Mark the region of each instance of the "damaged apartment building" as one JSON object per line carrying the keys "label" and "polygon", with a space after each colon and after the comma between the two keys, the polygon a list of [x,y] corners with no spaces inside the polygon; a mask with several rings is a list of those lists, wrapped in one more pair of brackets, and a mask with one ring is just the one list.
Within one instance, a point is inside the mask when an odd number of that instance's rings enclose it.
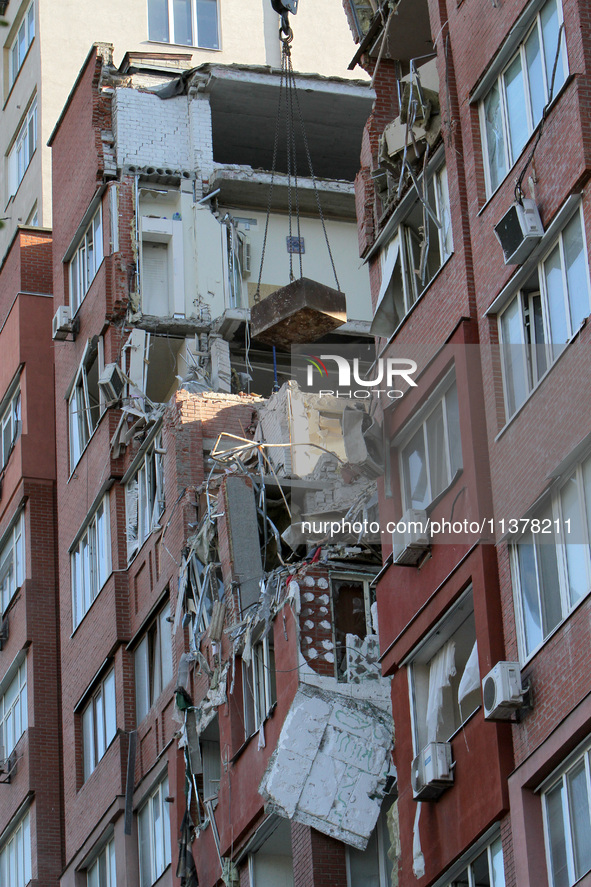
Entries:
{"label": "damaged apartment building", "polygon": [[[589,881],[591,703],[589,695],[590,486],[589,351],[589,118],[586,99],[590,37],[587,4],[572,0],[442,0],[345,0],[344,5],[357,47],[350,66],[360,65],[371,75],[377,98],[364,132],[360,171],[356,181],[360,253],[369,266],[377,353],[418,359],[417,385],[381,412],[387,451],[384,481],[379,481],[381,525],[403,521],[406,529],[384,537],[384,566],[376,586],[382,672],[392,678],[400,844],[397,872],[399,885],[510,887],[564,887]],[[447,534],[434,532],[447,521]]]}
{"label": "damaged apartment building", "polygon": [[[373,514],[377,502],[376,467],[358,445],[354,455],[343,429],[344,400],[322,403],[291,380],[286,348],[294,315],[275,308],[260,340],[252,331],[249,314],[271,304],[277,291],[289,286],[336,291],[338,310],[326,310],[305,296],[294,322],[326,343],[346,343],[369,335],[369,278],[357,259],[354,185],[361,131],[372,104],[367,85],[309,75],[298,77],[298,95],[314,172],[295,171],[273,149],[282,77],[269,69],[206,64],[194,69],[182,53],[164,67],[158,55],[130,54],[114,69],[108,46],[93,46],[52,135],[54,338],[63,767],[63,885],[256,885],[332,883],[361,887],[369,870],[375,883],[391,884],[398,834],[389,678],[381,678],[373,582],[382,564],[377,548],[354,536],[336,544],[321,536],[308,545],[301,524],[314,516]],[[332,256],[347,295],[334,278]],[[301,163],[306,145],[296,142]]]}

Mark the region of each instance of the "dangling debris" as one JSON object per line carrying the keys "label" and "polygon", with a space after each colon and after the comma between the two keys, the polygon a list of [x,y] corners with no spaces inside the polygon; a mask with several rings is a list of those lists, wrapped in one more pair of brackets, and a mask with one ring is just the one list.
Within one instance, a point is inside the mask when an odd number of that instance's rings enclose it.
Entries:
{"label": "dangling debris", "polygon": [[251,309],[252,339],[288,349],[292,344],[302,344],[317,340],[336,329],[346,322],[346,302],[344,293],[307,278],[301,278],[277,290],[261,302],[256,303]]}

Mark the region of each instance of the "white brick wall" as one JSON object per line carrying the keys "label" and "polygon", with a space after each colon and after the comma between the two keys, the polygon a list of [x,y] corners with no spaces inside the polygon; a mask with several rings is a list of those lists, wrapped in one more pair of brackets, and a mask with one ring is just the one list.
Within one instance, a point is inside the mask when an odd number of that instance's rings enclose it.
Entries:
{"label": "white brick wall", "polygon": [[193,167],[197,172],[200,179],[208,179],[214,167],[213,158],[212,123],[211,109],[208,96],[197,95],[189,100],[189,123],[193,156]]}
{"label": "white brick wall", "polygon": [[117,142],[117,163],[120,168],[130,165],[178,170],[190,170],[194,168],[190,147],[190,137],[187,112],[187,98],[184,96],[163,100],[153,95],[128,88],[118,88],[115,93],[114,106],[115,129]]}

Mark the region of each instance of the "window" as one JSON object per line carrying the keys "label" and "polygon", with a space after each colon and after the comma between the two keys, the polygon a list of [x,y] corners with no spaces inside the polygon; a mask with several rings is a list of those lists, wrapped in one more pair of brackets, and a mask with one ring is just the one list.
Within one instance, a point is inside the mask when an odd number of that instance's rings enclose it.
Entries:
{"label": "window", "polygon": [[357,658],[359,651],[358,645],[352,646],[352,640],[357,639],[362,642],[371,630],[371,600],[369,582],[363,578],[351,577],[336,579],[332,577],[331,586],[335,650],[335,658],[336,676],[339,681],[347,681],[349,674],[349,667]]}
{"label": "window", "polygon": [[203,802],[216,799],[218,795],[221,772],[221,758],[218,717],[216,716],[200,736],[200,743],[203,771],[202,775],[203,785]]}
{"label": "window", "polygon": [[91,699],[84,709],[82,715],[84,773],[85,781],[93,771],[116,735],[116,708],[114,671],[112,668],[93,694]]}
{"label": "window", "polygon": [[[457,872],[457,876],[445,882],[445,887],[505,887],[504,863],[502,849],[501,837],[499,836],[485,847],[467,864],[463,863],[456,864],[454,868]],[[439,887],[439,880],[436,887]]]}
{"label": "window", "polygon": [[[501,72],[481,103],[480,109],[487,192],[489,196],[495,191],[521,153],[528,139],[542,118],[544,108],[565,82],[567,71],[567,64],[564,40],[558,48],[558,39],[562,18],[562,11],[558,0],[548,0],[542,8],[525,38],[507,65]],[[558,51],[558,57],[552,93],[552,74]]]}
{"label": "window", "polygon": [[3,748],[5,757],[8,757],[27,728],[28,723],[27,710],[26,660],[18,667],[7,688],[0,698],[0,744]]}
{"label": "window", "polygon": [[0,849],[0,884],[6,885],[10,887],[23,887],[31,881],[30,819],[28,812]]}
{"label": "window", "polygon": [[115,842],[112,838],[99,854],[95,860],[87,869],[87,887],[117,887],[116,882]]}
{"label": "window", "polygon": [[504,385],[507,418],[511,417],[519,408],[590,312],[588,264],[580,209],[565,227],[555,244],[516,296],[499,317],[500,337],[502,348]]}
{"label": "window", "polygon": [[30,163],[36,148],[37,134],[37,103],[35,97],[18,132],[9,157],[10,185],[11,195],[15,194],[21,182]]}
{"label": "window", "polygon": [[274,651],[272,644],[268,636],[252,645],[250,662],[246,663],[243,658],[243,691],[245,730],[246,739],[257,731],[270,712],[277,699]]}
{"label": "window", "polygon": [[140,887],[150,887],[162,874],[171,862],[170,822],[168,805],[166,799],[169,793],[168,776],[156,788],[138,812],[138,826],[140,869]]}
{"label": "window", "polygon": [[77,627],[103,587],[110,573],[111,564],[110,557],[110,539],[108,499],[106,495],[92,516],[81,537],[71,552],[72,595],[73,607],[73,628]]}
{"label": "window", "polygon": [[127,549],[129,562],[134,557],[150,534],[158,527],[158,522],[164,511],[165,504],[164,498],[163,455],[161,434],[158,434],[144,456],[136,473],[126,485]]}
{"label": "window", "polygon": [[429,742],[447,742],[480,705],[480,680],[472,596],[471,591],[462,596],[461,600],[445,618],[440,622],[414,655],[409,671],[413,709],[415,748],[418,754]]}
{"label": "window", "polygon": [[98,424],[103,411],[98,381],[103,368],[103,341],[99,339],[98,351],[92,348],[90,342],[86,347],[82,360],[70,391],[68,404],[70,443],[70,467],[72,471],[79,460]]}
{"label": "window", "polygon": [[369,29],[373,17],[377,9],[376,0],[351,0],[350,7],[353,15],[353,19],[357,30],[357,35],[358,41],[366,35]]}
{"label": "window", "polygon": [[456,474],[462,467],[462,463],[457,386],[454,379],[442,396],[435,396],[435,402],[431,408],[428,404],[428,415],[411,437],[399,447],[400,456],[403,509],[424,509],[451,484]]}
{"label": "window", "polygon": [[375,827],[369,839],[366,849],[362,851],[349,846],[346,848],[347,880],[347,887],[392,887],[392,878],[393,862],[387,857],[391,842],[388,831],[387,816],[394,800],[390,797],[385,799]]}
{"label": "window", "polygon": [[81,238],[80,243],[70,261],[69,268],[69,299],[72,316],[77,312],[103,260],[102,208],[100,204],[85,232]]}
{"label": "window", "polygon": [[25,577],[25,548],[24,511],[21,514],[6,536],[4,543],[0,550],[0,614],[4,613],[16,591],[21,587]]}
{"label": "window", "polygon": [[145,717],[151,707],[171,680],[173,676],[172,653],[172,640],[170,618],[170,604],[167,605],[154,620],[143,637],[135,651],[136,721],[138,725]]}
{"label": "window", "polygon": [[33,1],[29,7],[24,16],[9,52],[9,88],[11,88],[25,59],[26,55],[35,35],[35,7]]}
{"label": "window", "polygon": [[516,590],[516,602],[521,628],[521,648],[525,659],[537,649],[591,588],[591,566],[589,541],[591,537],[591,456],[573,471],[568,479],[535,516],[541,523],[541,528],[570,527],[571,542],[557,543],[555,536],[547,533],[526,533],[514,547],[514,583]]}
{"label": "window", "polygon": [[219,49],[217,0],[148,0],[149,39],[153,41],[185,45],[211,49]]}
{"label": "window", "polygon": [[0,446],[1,466],[5,466],[7,463],[13,448],[20,434],[22,426],[21,417],[21,394],[19,388],[12,396],[3,413],[0,419],[1,437]]}
{"label": "window", "polygon": [[428,175],[425,198],[430,210],[420,201],[416,200],[382,255],[382,282],[371,332],[387,338],[394,332],[428,286],[437,272],[452,253],[453,247],[446,166]]}
{"label": "window", "polygon": [[546,844],[546,853],[551,887],[570,887],[591,869],[591,778],[589,749],[581,756],[542,794]]}

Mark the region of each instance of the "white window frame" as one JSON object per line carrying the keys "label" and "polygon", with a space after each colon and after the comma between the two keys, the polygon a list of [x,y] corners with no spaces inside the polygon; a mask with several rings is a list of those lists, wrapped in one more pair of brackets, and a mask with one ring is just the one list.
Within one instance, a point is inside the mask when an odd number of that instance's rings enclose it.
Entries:
{"label": "white window frame", "polygon": [[[486,851],[488,867],[488,875],[491,887],[505,887],[505,878],[504,859],[501,836],[498,825],[491,829],[466,853],[454,864],[448,872],[434,883],[433,887],[455,887],[458,878],[468,872],[468,887],[477,887],[474,872],[474,865],[481,855]],[[502,879],[497,878],[495,873],[494,860],[500,853]]]}
{"label": "white window frame", "polygon": [[5,535],[0,550],[0,614],[4,614],[14,596],[24,581],[26,573],[25,522],[23,509],[12,526]]}
{"label": "white window frame", "polygon": [[[0,745],[4,750],[5,759],[9,757],[28,727],[27,678],[26,658],[19,665],[10,670],[3,682],[4,689],[0,698]],[[13,697],[9,706],[6,699],[9,695]],[[10,737],[6,734],[10,729]]]}
{"label": "white window frame", "polygon": [[9,168],[10,196],[15,195],[31,162],[37,146],[37,97],[35,96],[30,104],[17,133],[9,155]]}
{"label": "white window frame", "polygon": [[9,89],[11,89],[25,60],[30,46],[35,36],[35,0],[32,0],[25,13],[22,18],[21,22],[9,50]]}
{"label": "white window frame", "polygon": [[6,466],[11,453],[21,433],[22,427],[21,390],[19,385],[17,389],[11,397],[0,418],[0,467]]}
{"label": "white window frame", "polygon": [[169,793],[169,782],[167,774],[151,793],[148,798],[138,810],[137,816],[138,826],[138,848],[140,875],[140,887],[151,887],[171,864],[170,814],[168,804],[165,800]]}
{"label": "white window frame", "polygon": [[[387,817],[388,812],[394,802],[393,796],[389,796],[383,802],[374,831],[377,845],[376,849],[378,864],[379,887],[392,887],[390,872],[395,864],[388,856],[388,852],[391,842],[388,832]],[[353,880],[351,858],[353,853],[361,859],[369,849],[373,837],[372,833],[366,851],[361,851],[346,845],[346,865],[347,887],[359,887],[359,883]]]}
{"label": "white window frame", "polygon": [[[498,315],[499,340],[501,347],[505,407],[507,422],[518,412],[561,354],[563,350],[580,328],[580,324],[572,324],[571,311],[575,304],[568,277],[564,234],[578,218],[583,248],[583,257],[586,271],[585,280],[587,295],[587,317],[591,312],[589,262],[582,207],[579,206],[540,260],[528,279],[537,274],[543,333],[541,342],[537,342],[533,300],[538,292],[526,293],[523,286]],[[552,342],[551,318],[554,301],[550,299],[545,271],[546,263],[559,248],[563,308],[566,325],[566,342]],[[518,310],[520,342],[505,342],[504,321],[514,309]],[[524,388],[523,398],[517,403],[509,385],[509,380],[517,379],[510,369],[516,360],[522,365],[518,381]],[[545,366],[541,373],[538,369],[538,360],[542,356]]]}
{"label": "white window frame", "polygon": [[150,34],[149,17],[150,19],[150,2],[148,1],[148,38],[150,42],[167,43],[172,45],[189,46],[197,48],[213,50],[221,50],[220,33],[220,1],[216,0],[217,45],[213,46],[209,46],[200,42],[197,6],[198,0],[191,0],[191,18],[192,38],[198,38],[189,44],[185,43],[177,43],[173,38],[176,36],[174,32],[173,0],[166,0],[168,12],[168,39],[158,39]]}
{"label": "white window frame", "polygon": [[[570,471],[564,483],[557,487],[534,514],[533,519],[550,520],[553,527],[565,527],[566,514],[564,507],[562,494],[573,481],[576,487],[578,514],[584,539],[580,542],[557,542],[555,534],[549,535],[527,533],[511,546],[511,561],[516,619],[518,627],[518,643],[521,661],[524,665],[550,638],[591,590],[591,454]],[[527,591],[523,586],[519,550],[519,544],[533,544],[533,562],[542,639],[530,646],[527,639],[526,618],[524,611],[524,597]],[[555,589],[555,581],[548,582],[548,572],[544,578],[542,557],[549,552],[555,552],[558,587],[558,599],[552,602],[560,607],[560,617],[547,631],[544,627],[544,618],[550,610],[550,597],[543,595],[544,584],[549,584],[551,592]],[[575,558],[582,554],[585,589],[574,600],[570,594],[569,569],[569,553]],[[585,497],[585,476],[589,476],[589,494]],[[576,573],[582,564],[571,561],[572,570]],[[558,538],[565,537],[563,532]],[[532,542],[525,542],[531,538]]]}
{"label": "white window frame", "polygon": [[[563,22],[563,16],[561,0],[547,0],[539,10],[515,52],[511,56],[507,64],[503,66],[479,104],[479,116],[487,198],[491,197],[507,176],[521,155],[526,144],[542,118],[535,119],[532,104],[527,60],[526,45],[534,31],[537,31],[541,62],[544,99],[543,108],[550,102],[549,86],[550,87],[543,41],[541,18],[543,11],[549,3],[556,3],[559,29]],[[521,118],[527,125],[527,136],[518,153],[513,157],[510,134],[510,123],[505,76],[511,67],[520,58],[523,83],[525,111]],[[494,89],[498,90],[503,140],[503,157],[505,168],[498,182],[493,182],[491,174],[486,126],[486,117],[485,104]],[[562,81],[558,81],[560,69],[560,58],[557,66],[552,100],[554,100],[566,81],[569,72],[564,30],[561,35]],[[554,56],[548,62],[553,66]]]}
{"label": "white window frame", "polygon": [[[103,338],[99,336],[97,351],[93,350],[89,341],[86,347],[68,396],[68,411],[70,470],[73,471],[83,454],[98,425],[106,407],[105,400],[98,386],[98,380],[102,374],[104,367],[104,343]],[[89,373],[96,365],[98,400],[93,404],[89,387]]]}
{"label": "white window frame", "polygon": [[14,887],[24,887],[32,880],[31,867],[30,816],[28,811],[11,833],[0,849],[0,883]]}
{"label": "white window frame", "polygon": [[75,631],[99,594],[111,573],[111,547],[109,498],[107,493],[103,498],[87,522],[82,533],[70,550],[72,595],[73,630]]}
{"label": "white window frame", "polygon": [[269,635],[252,643],[250,663],[242,662],[243,692],[243,705],[245,732],[246,739],[255,734],[266,719],[276,701],[276,680],[274,654],[274,650],[269,641]]}
{"label": "white window frame", "polygon": [[112,668],[93,691],[90,699],[81,712],[84,781],[86,781],[95,769],[117,734],[115,678],[114,668]]}
{"label": "white window frame", "polygon": [[173,678],[172,637],[170,602],[169,601],[150,623],[134,651],[135,692],[136,700],[136,726],[140,724]]}
{"label": "white window frame", "polygon": [[339,682],[348,682],[348,675],[346,665],[346,647],[343,652],[345,657],[345,670],[340,670],[340,659],[343,655],[339,653],[339,640],[337,636],[336,597],[336,587],[339,583],[344,585],[357,583],[363,586],[364,611],[366,632],[365,636],[372,634],[372,622],[371,613],[372,597],[370,584],[372,577],[362,574],[342,574],[332,573],[329,578],[330,586],[331,607],[335,658],[335,676]]}
{"label": "white window frame", "polygon": [[161,433],[158,433],[153,442],[148,448],[125,487],[128,564],[132,561],[152,532],[159,528],[159,522],[165,509],[163,451]]}
{"label": "white window frame", "polygon": [[103,847],[99,852],[95,858],[86,869],[86,881],[87,887],[117,887],[116,874],[115,841],[113,837]]}
{"label": "white window frame", "polygon": [[569,775],[582,764],[585,775],[587,795],[587,807],[591,829],[591,763],[590,758],[591,750],[588,746],[583,753],[575,756],[570,756],[563,765],[559,776],[553,775],[542,788],[541,795],[544,829],[544,838],[549,887],[555,887],[555,881],[552,866],[552,846],[550,830],[550,819],[548,811],[548,797],[552,791],[561,787],[562,825],[564,832],[568,882],[570,887],[591,870],[591,868],[578,872],[574,846],[575,838],[568,779]]}
{"label": "white window frame", "polygon": [[102,203],[97,209],[81,237],[77,247],[69,261],[68,269],[69,289],[69,301],[72,317],[77,313],[104,259]]}
{"label": "white window frame", "polygon": [[[459,415],[459,402],[455,372],[448,375],[442,383],[436,388],[419,417],[414,421],[397,436],[394,443],[398,456],[400,485],[403,514],[410,509],[415,508],[424,509],[445,492],[452,484],[457,474],[463,467]],[[433,483],[428,434],[428,423],[440,406],[442,410],[445,451],[445,467],[447,475],[443,488],[433,495],[432,490]],[[405,451],[420,431],[422,431],[425,472],[426,472],[426,502],[421,505],[413,505],[407,485],[410,486],[410,477],[407,473],[407,465],[410,461],[405,459]],[[458,427],[451,430],[449,424],[448,405],[454,402],[451,393],[455,388],[456,394],[455,401],[458,406]],[[460,453],[454,455],[450,432],[456,435]]]}
{"label": "white window frame", "polygon": [[[415,200],[405,213],[395,233],[381,253],[382,280],[374,317],[378,314],[380,307],[393,311],[398,317],[390,331],[391,336],[402,325],[410,312],[426,291],[437,274],[453,253],[453,243],[447,169],[446,164],[440,164],[427,171],[427,198],[430,208],[437,218],[440,227],[436,226],[420,199]],[[418,212],[427,217],[429,228],[435,227],[438,244],[438,260],[435,267],[426,270],[424,284],[416,272],[415,262],[420,256],[417,232],[409,225],[410,216]],[[402,297],[403,303],[400,314],[394,302],[394,293],[390,291],[393,283]],[[435,258],[433,249],[430,243],[429,258]],[[398,279],[400,275],[403,290],[398,290]],[[385,331],[375,330],[377,335],[385,336]],[[385,307],[392,302],[392,308]]]}

